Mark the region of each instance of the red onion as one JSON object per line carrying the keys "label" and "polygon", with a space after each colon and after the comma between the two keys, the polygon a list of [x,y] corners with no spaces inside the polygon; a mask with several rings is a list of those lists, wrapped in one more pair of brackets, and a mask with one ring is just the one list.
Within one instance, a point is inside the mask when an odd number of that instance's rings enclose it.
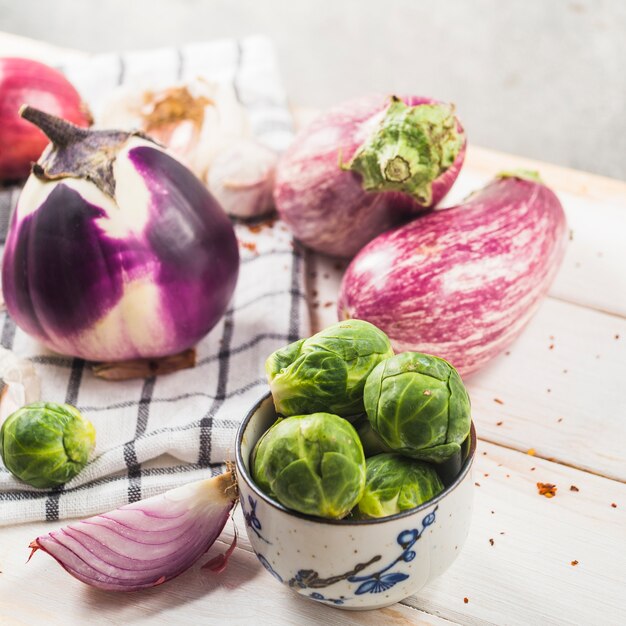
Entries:
{"label": "red onion", "polygon": [[[190,483],[157,496],[123,506],[113,511],[71,524],[61,529],[39,537],[30,544],[33,553],[40,548],[57,560],[61,566],[77,579],[99,589],[118,591],[132,591],[155,586],[172,579],[185,571],[211,547],[221,532],[237,497],[236,481],[231,471],[213,478]],[[223,569],[225,558],[212,559],[208,565],[217,571]]]}
{"label": "red onion", "polygon": [[447,360],[464,375],[479,369],[511,344],[532,316],[555,276],[564,255],[567,229],[564,212],[556,195],[539,180],[537,174],[519,172],[501,176],[456,207],[433,212],[375,239],[356,256],[343,277],[338,305],[339,319],[354,318],[367,320],[388,334],[395,352],[416,351],[437,355]]}
{"label": "red onion", "polygon": [[437,204],[447,192],[459,173],[465,155],[465,138],[463,130],[451,106],[425,98],[410,96],[402,99],[379,96],[370,96],[339,105],[321,116],[299,134],[278,164],[274,194],[275,204],[281,217],[299,240],[315,250],[335,256],[351,257],[366,243],[382,232]]}
{"label": "red onion", "polygon": [[42,109],[49,113],[63,118],[81,127],[88,127],[92,122],[89,112],[76,90],[62,73],[43,64],[32,60],[20,58],[0,58],[0,180],[22,179],[28,176],[32,162],[36,161],[49,141],[41,130],[19,117],[19,109],[25,103]]}
{"label": "red onion", "polygon": [[7,309],[19,327],[56,352],[95,361],[123,362],[130,359],[168,357],[190,348],[212,329],[225,312],[235,287],[239,266],[238,246],[231,222],[203,184],[183,165],[150,140],[131,132],[82,129],[26,106],[22,114],[45,129],[54,143],[44,154],[25,185],[9,227],[2,269],[2,286]]}

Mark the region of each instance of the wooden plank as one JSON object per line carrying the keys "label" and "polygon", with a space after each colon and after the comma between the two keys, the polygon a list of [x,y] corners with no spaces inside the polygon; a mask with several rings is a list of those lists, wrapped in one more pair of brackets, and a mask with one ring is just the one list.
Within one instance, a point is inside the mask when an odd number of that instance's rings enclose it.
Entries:
{"label": "wooden plank", "polygon": [[537,455],[626,482],[626,398],[621,380],[626,369],[626,320],[548,298],[508,354],[498,357],[485,369],[467,380],[479,437],[523,451],[533,449]]}
{"label": "wooden plank", "polygon": [[[621,483],[485,442],[480,442],[473,471],[476,486],[474,509],[470,534],[460,556],[450,569],[431,585],[403,603],[436,616],[463,624],[597,624],[599,615],[606,626],[626,623],[626,548],[626,485]],[[539,495],[536,482],[552,483],[557,486],[556,496],[550,499]],[[252,548],[242,532],[239,545],[246,549]],[[237,523],[239,530],[244,527],[244,520],[238,514]],[[224,538],[228,541],[233,531],[227,527]],[[570,491],[572,484],[580,491]]]}
{"label": "wooden plank", "polygon": [[[477,484],[474,514],[469,539],[459,558],[448,571],[418,596],[408,601],[412,606],[463,624],[587,624],[620,625],[626,623],[626,485],[486,443],[480,443],[473,476]],[[537,481],[556,484],[558,489],[554,498],[548,499],[538,494]],[[573,484],[579,491],[569,491]]]}
{"label": "wooden plank", "polygon": [[[127,594],[94,590],[72,578],[46,554],[36,554],[30,563],[25,564],[29,543],[35,536],[53,529],[51,524],[38,523],[3,529],[0,550],[2,569],[0,576],[0,624],[70,626],[90,623],[109,624],[191,625],[200,624],[266,624],[272,626],[281,624],[331,623],[343,626],[358,624],[376,626],[382,622],[386,624],[422,624],[436,626],[450,626],[449,621],[415,608],[399,604],[378,611],[362,612],[341,611],[303,598],[273,580],[253,554],[246,538],[240,539],[247,548],[236,548],[224,573],[217,574],[201,569],[199,563],[175,580],[154,589]],[[209,552],[203,562],[226,549],[226,544],[220,541]],[[243,518],[239,516],[238,525],[245,537]],[[225,536],[229,544],[232,533],[231,526]]]}
{"label": "wooden plank", "polygon": [[535,170],[539,171],[547,184],[556,190],[587,198],[592,201],[599,200],[624,204],[626,200],[626,182],[557,165],[537,160],[501,152],[477,146],[470,142],[467,152],[465,166],[470,170],[488,177],[503,169],[512,169],[519,168]]}
{"label": "wooden plank", "polygon": [[[626,598],[622,592],[626,581],[626,485],[485,442],[480,442],[474,469],[475,505],[470,536],[456,564],[429,587],[404,602],[379,612],[351,613],[317,605],[298,598],[271,579],[250,551],[240,510],[235,514],[240,533],[239,546],[225,573],[218,576],[196,568],[161,588],[129,595],[97,592],[72,579],[46,555],[39,554],[25,565],[28,541],[51,525],[33,524],[3,530],[0,558],[3,567],[0,615],[17,616],[26,624],[79,623],[97,610],[102,623],[140,623],[149,617],[151,623],[191,623],[197,619],[246,623],[254,617],[259,623],[300,623],[316,619],[340,624],[417,623],[438,624],[438,619],[467,624],[490,623],[525,624],[597,623],[601,613],[603,624],[626,624]],[[550,500],[538,494],[536,481],[556,484],[556,496]],[[232,525],[228,524],[220,545],[213,548],[208,557],[224,549],[232,537]],[[25,587],[29,589],[28,605],[21,600]]]}

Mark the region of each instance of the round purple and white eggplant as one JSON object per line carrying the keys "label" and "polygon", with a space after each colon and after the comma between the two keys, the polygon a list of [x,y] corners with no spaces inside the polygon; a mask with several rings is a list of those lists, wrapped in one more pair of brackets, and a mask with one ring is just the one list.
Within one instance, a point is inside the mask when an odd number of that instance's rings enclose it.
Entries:
{"label": "round purple and white eggplant", "polygon": [[319,117],[301,132],[279,162],[274,190],[274,200],[278,213],[298,239],[312,249],[330,255],[349,258],[380,233],[411,218],[438,203],[450,189],[461,168],[465,152],[465,135],[451,105],[415,96],[403,97],[368,96],[339,105]]}
{"label": "round purple and white eggplant", "polygon": [[447,360],[464,375],[476,371],[509,346],[526,325],[556,275],[566,247],[566,220],[562,206],[555,194],[543,184],[535,173],[521,171],[501,175],[456,207],[432,212],[375,239],[355,257],[343,277],[338,305],[339,319],[355,318],[370,321],[388,335],[396,352],[418,351],[437,355]]}
{"label": "round purple and white eggplant", "polygon": [[89,131],[26,106],[21,115],[44,130],[53,143],[46,149],[26,183],[10,223],[2,269],[3,293],[9,313],[22,329],[56,352],[97,361],[121,361],[143,357],[158,357],[175,354],[197,343],[216,323],[224,313],[236,285],[240,258],[233,226],[217,202],[189,170],[145,136],[119,131]]}

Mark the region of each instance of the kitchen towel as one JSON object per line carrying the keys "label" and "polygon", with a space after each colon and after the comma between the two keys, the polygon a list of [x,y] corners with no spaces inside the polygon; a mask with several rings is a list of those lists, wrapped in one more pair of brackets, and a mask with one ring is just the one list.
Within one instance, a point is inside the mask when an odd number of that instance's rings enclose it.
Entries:
{"label": "kitchen towel", "polygon": [[[222,471],[225,460],[234,459],[235,430],[258,398],[268,391],[263,362],[272,351],[310,332],[303,282],[303,256],[285,226],[279,220],[252,224],[238,223],[234,226],[240,243],[241,265],[237,289],[225,316],[197,346],[197,367],[143,380],[112,382],[95,378],[85,361],[51,353],[19,329],[4,311],[0,318],[0,344],[32,361],[41,379],[42,400],[68,403],[77,407],[96,427],[96,450],[89,465],[64,487],[44,492],[17,481],[0,463],[0,524],[89,516]],[[259,141],[281,152],[292,139],[292,121],[278,72],[272,43],[259,35],[238,41],[226,40],[145,52],[98,55],[61,68],[75,85],[98,119],[103,101],[115,86],[128,85],[156,88],[201,76],[212,82],[229,82],[248,114],[252,133]],[[19,197],[19,188],[0,190],[0,233],[4,243],[9,213]]]}

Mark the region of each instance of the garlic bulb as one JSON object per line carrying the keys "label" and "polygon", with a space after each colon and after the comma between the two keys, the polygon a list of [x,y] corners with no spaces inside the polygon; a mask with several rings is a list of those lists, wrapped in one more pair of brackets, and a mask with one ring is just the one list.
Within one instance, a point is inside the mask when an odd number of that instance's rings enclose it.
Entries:
{"label": "garlic bulb", "polygon": [[102,127],[142,130],[152,138],[166,146],[196,174],[202,181],[206,182],[208,169],[216,154],[234,140],[248,136],[250,131],[246,112],[237,99],[235,91],[231,84],[210,82],[200,78],[159,90],[149,91],[125,88],[118,89],[104,106],[97,126]]}
{"label": "garlic bulb", "polygon": [[249,218],[263,215],[273,210],[272,194],[277,157],[276,153],[268,148],[252,140],[240,140],[220,152],[213,161],[209,171],[208,184],[210,191],[229,215],[242,218]]}

